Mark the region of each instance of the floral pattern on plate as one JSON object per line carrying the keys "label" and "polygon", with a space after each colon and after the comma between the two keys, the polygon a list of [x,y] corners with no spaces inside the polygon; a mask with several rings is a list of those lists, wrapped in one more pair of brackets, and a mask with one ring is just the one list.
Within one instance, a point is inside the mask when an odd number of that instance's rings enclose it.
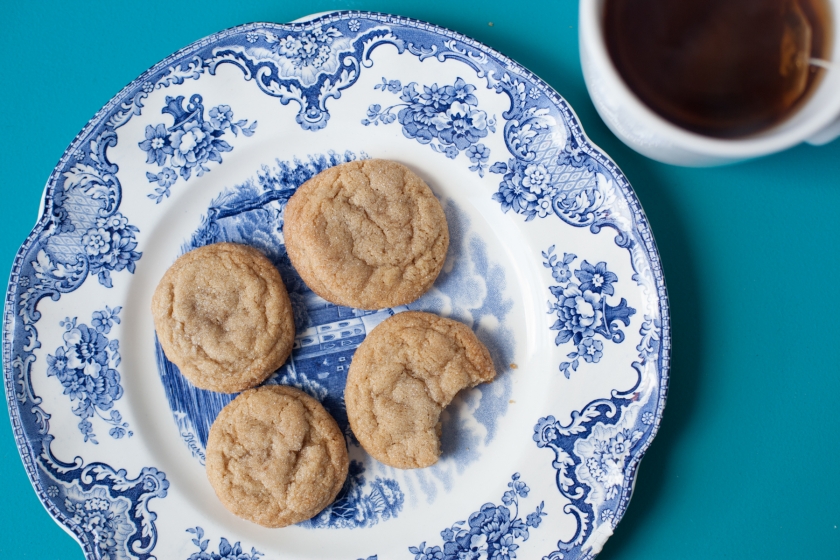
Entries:
{"label": "floral pattern on plate", "polygon": [[221,152],[231,152],[234,148],[222,138],[229,130],[236,137],[240,132],[246,136],[253,136],[258,121],[248,124],[247,120],[233,121],[233,113],[229,105],[221,105],[211,108],[205,120],[201,94],[192,95],[185,109],[184,96],[166,97],[166,106],[161,110],[174,118],[173,124],[168,127],[164,124],[147,125],[145,129],[145,139],[137,145],[147,154],[146,164],[155,164],[162,169],[157,173],[145,173],[149,182],[158,184],[154,193],[147,196],[159,203],[165,197],[171,196],[170,188],[180,175],[186,182],[194,171],[199,177],[210,170],[206,165],[210,160],[222,164]]}
{"label": "floral pattern on plate", "polygon": [[[520,473],[514,473],[501,500],[504,505],[484,504],[479,511],[472,513],[466,522],[460,521],[440,532],[444,542],[443,547],[437,546],[426,547],[425,541],[416,547],[410,547],[408,551],[415,555],[415,560],[455,560],[470,559],[509,560],[517,557],[516,552],[519,547],[518,541],[529,540],[529,530],[538,528],[542,521],[542,517],[548,515],[544,511],[544,502],[540,503],[533,512],[527,514],[525,521],[521,519],[519,509],[519,499],[528,497],[530,489],[520,478]],[[508,508],[513,507],[513,512]]]}
{"label": "floral pattern on plate", "polygon": [[390,124],[397,119],[402,126],[402,132],[408,138],[416,139],[420,144],[429,144],[434,151],[445,154],[449,159],[454,159],[464,151],[472,164],[469,168],[483,178],[491,152],[480,140],[495,131],[496,119],[478,108],[478,100],[473,93],[476,88],[459,77],[452,85],[438,86],[437,82],[429,86],[422,86],[422,92],[414,81],[402,87],[400,80],[388,80],[383,77],[382,82],[373,88],[400,95],[401,103],[384,107],[376,103],[368,107],[367,117],[360,122],[364,125]]}
{"label": "floral pattern on plate", "polygon": [[624,342],[624,332],[615,325],[620,321],[629,326],[631,317],[637,311],[629,306],[623,297],[616,307],[607,303],[607,296],[615,294],[613,285],[619,278],[608,270],[605,261],[592,265],[585,259],[573,273],[579,282],[574,281],[570,266],[578,256],[564,252],[562,260],[554,252],[554,245],[542,253],[543,265],[551,270],[553,279],[561,284],[548,287],[556,301],[548,301],[548,313],[559,317],[549,329],[559,331],[554,342],[558,346],[571,341],[576,348],[566,356],[573,361],[560,363],[559,368],[568,380],[571,371],[577,371],[581,358],[587,363],[598,363],[603,355],[604,347],[603,342],[594,337],[599,336],[616,343]]}
{"label": "floral pattern on plate", "polygon": [[[64,393],[73,401],[79,401],[72,412],[81,419],[78,426],[86,441],[98,444],[90,419],[95,415],[111,426],[108,434],[115,439],[133,435],[114,404],[123,394],[119,373],[116,369],[121,360],[118,339],[109,340],[105,335],[109,333],[113,324],[120,322],[119,315],[121,307],[110,308],[106,306],[104,310],[94,312],[91,321],[92,327],[77,322],[77,318],[66,318],[58,324],[66,329],[63,335],[65,345],[56,349],[54,355],[47,355],[48,370],[46,375],[56,377],[64,388]],[[107,419],[102,413],[111,411]]]}

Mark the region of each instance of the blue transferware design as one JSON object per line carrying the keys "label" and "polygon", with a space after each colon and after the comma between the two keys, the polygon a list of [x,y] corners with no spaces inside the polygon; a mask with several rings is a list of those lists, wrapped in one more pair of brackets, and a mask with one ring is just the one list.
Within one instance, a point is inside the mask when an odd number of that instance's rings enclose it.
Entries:
{"label": "blue transferware design", "polygon": [[[416,547],[409,547],[409,552],[415,555],[415,560],[450,560],[473,559],[508,560],[517,557],[516,552],[520,545],[516,541],[526,541],[529,537],[529,530],[538,528],[544,515],[544,502],[540,503],[533,512],[528,514],[524,522],[519,515],[519,500],[528,496],[530,489],[520,478],[520,473],[514,473],[502,498],[503,505],[484,504],[479,511],[472,513],[466,522],[460,520],[441,532],[443,546],[427,546],[425,541]],[[513,513],[509,508],[514,507]]]}
{"label": "blue transferware design", "polygon": [[37,466],[50,501],[48,510],[55,518],[68,526],[82,545],[88,558],[128,558],[151,559],[158,537],[155,524],[156,514],[148,509],[148,502],[153,498],[166,498],[169,483],[164,473],[152,467],[143,468],[137,478],[129,478],[125,470],[116,471],[105,463],[91,463],[85,466],[82,458],[76,457],[73,463],[64,463],[53,456],[51,449],[52,435],[46,435]]}
{"label": "blue transferware design", "polygon": [[[72,410],[81,420],[78,426],[86,441],[98,444],[90,419],[95,415],[111,426],[109,435],[116,439],[133,435],[113,404],[123,396],[119,373],[115,368],[120,364],[119,339],[108,340],[104,335],[109,333],[113,324],[120,323],[119,314],[121,307],[110,308],[106,306],[104,310],[93,312],[91,327],[77,322],[77,318],[67,318],[59,323],[65,330],[63,337],[65,345],[57,348],[54,355],[47,355],[48,370],[46,375],[57,377],[71,401],[79,401]],[[102,416],[105,411],[110,411],[109,417]]]}
{"label": "blue transferware design", "polygon": [[[390,55],[457,65],[455,71],[479,99],[482,84],[511,103],[498,120],[506,149],[486,170],[499,176],[492,196],[502,212],[520,214],[525,222],[554,215],[564,223],[597,234],[606,226],[615,231],[615,245],[627,252],[644,320],[638,331],[638,358],[630,364],[639,374],[633,387],[581,406],[567,419],[539,418],[534,433],[537,448],[552,448],[559,498],[571,501],[566,510],[578,518],[578,530],[569,542],[560,542],[548,558],[593,558],[620,519],[628,503],[638,464],[658,428],[667,390],[670,348],[667,296],[658,257],[647,221],[627,180],[613,162],[588,142],[568,104],[544,83],[511,60],[462,35],[409,19],[361,12],[336,12],[297,25],[253,24],[228,30],[195,43],[155,66],[115,97],[76,138],[52,173],[45,192],[44,213],[16,257],[7,294],[4,327],[4,380],[13,429],[26,470],[45,508],[80,541],[88,558],[98,558],[102,542],[115,557],[148,558],[159,541],[150,499],[166,497],[167,479],[155,467],[144,467],[140,478],[129,478],[124,470],[81,458],[70,464],[50,459],[49,445],[57,428],[49,423],[56,411],[45,410],[45,403],[57,402],[53,392],[46,401],[33,387],[64,389],[55,382],[32,384],[33,370],[42,376],[48,368],[37,328],[57,339],[55,323],[38,325],[42,312],[65,295],[74,292],[93,276],[99,281],[85,286],[99,299],[74,316],[84,316],[110,301],[101,293],[134,272],[141,255],[137,241],[149,208],[122,206],[122,179],[131,165],[111,163],[107,151],[117,145],[121,126],[142,116],[148,96],[192,81],[190,89],[180,88],[170,97],[213,91],[211,81],[201,79],[227,63],[241,72],[242,79],[283,105],[296,102],[295,123],[307,134],[324,130],[344,91],[355,84],[363,70],[373,67],[377,48]],[[103,525],[101,538],[86,529],[77,505],[94,498],[105,500],[113,523]],[[507,402],[511,379],[500,376],[502,395],[483,390],[480,407],[493,398],[492,414],[476,410],[476,419],[492,433]],[[316,376],[288,370],[277,373],[282,382],[297,383],[329,398],[329,388]],[[379,73],[401,83],[433,84],[427,73],[419,78],[400,66],[380,63]],[[201,451],[199,431],[186,413],[175,413],[178,426],[192,432],[194,452]],[[497,139],[488,135],[463,150],[482,169],[490,160],[468,150]],[[139,438],[100,441],[99,451],[134,444]],[[509,364],[503,341],[493,359]],[[131,169],[134,181],[144,180],[146,170]],[[361,114],[372,99],[361,106],[350,104],[353,114]],[[305,303],[299,321],[312,312]],[[144,138],[125,140],[133,147]],[[74,450],[75,440],[61,442]],[[227,211],[221,203],[210,210]],[[318,346],[336,342],[317,339]],[[72,429],[80,445],[85,439]],[[144,125],[157,123],[147,115]],[[65,439],[71,432],[58,430]],[[77,298],[66,305],[80,305]]]}
{"label": "blue transferware design", "polygon": [[121,187],[116,175],[119,168],[108,160],[106,150],[117,143],[117,133],[105,127],[105,131],[75,152],[75,164],[67,167],[56,180],[56,184],[51,200],[51,228],[38,251],[26,264],[30,267],[25,291],[22,295],[22,303],[35,322],[39,316],[34,308],[38,301],[46,295],[56,298],[62,293],[72,292],[82,284],[90,274],[96,275],[100,284],[107,287],[112,287],[111,273],[126,270],[133,273],[141,253],[137,251],[136,235],[140,230],[118,211],[121,195]]}
{"label": "blue transferware design", "polygon": [[[77,166],[65,174],[67,178],[62,187],[68,189],[61,194],[61,202],[66,202],[66,206],[56,209],[56,234],[50,237],[46,245],[29,264],[34,272],[32,279],[27,283],[29,288],[23,296],[25,303],[34,308],[39,296],[65,293],[75,290],[91,274],[96,275],[100,284],[106,287],[112,287],[111,273],[126,269],[133,274],[141,253],[135,250],[137,246],[136,235],[139,229],[129,223],[125,216],[117,212],[107,216],[85,216],[75,220],[70,219],[70,210],[85,211],[98,207],[99,198],[110,195],[97,190],[91,170]],[[107,208],[100,208],[97,213],[107,212]]]}
{"label": "blue transferware design", "polygon": [[160,203],[163,198],[171,196],[170,188],[179,176],[188,181],[194,169],[198,177],[211,170],[206,165],[210,160],[222,164],[221,153],[233,151],[232,146],[222,138],[229,129],[236,137],[240,131],[246,136],[252,136],[257,126],[257,120],[250,124],[245,120],[233,121],[233,113],[229,105],[221,105],[211,108],[208,114],[209,118],[205,120],[201,94],[194,94],[190,98],[186,108],[184,108],[184,96],[166,97],[166,105],[161,112],[170,114],[175,120],[168,128],[163,122],[155,126],[147,125],[145,131],[145,140],[137,144],[147,155],[146,164],[155,164],[162,169],[157,174],[146,172],[148,181],[160,185],[148,197]]}
{"label": "blue transferware design", "polygon": [[258,25],[246,36],[247,44],[233,44],[220,46],[214,50],[213,57],[206,61],[212,74],[220,63],[231,63],[241,68],[246,80],[253,79],[261,90],[267,94],[278,98],[284,106],[294,100],[300,107],[295,121],[304,129],[315,131],[325,127],[330,117],[326,104],[328,99],[341,97],[341,91],[351,86],[357,81],[362,67],[371,65],[370,52],[379,45],[386,42],[396,45],[401,51],[405,48],[402,40],[397,39],[387,28],[360,30],[361,24],[357,19],[353,31],[348,21],[339,26],[318,24],[302,29],[273,31]]}
{"label": "blue transferware design", "polygon": [[593,401],[581,412],[573,412],[571,422],[565,425],[551,416],[540,418],[534,429],[533,438],[539,448],[550,448],[556,454],[552,465],[556,470],[556,483],[559,490],[571,502],[566,510],[577,518],[578,526],[575,535],[568,541],[558,541],[558,550],[547,557],[551,560],[559,560],[578,550],[597,525],[611,529],[617,522],[632,489],[632,477],[636,474],[630,462],[633,455],[657,430],[661,412],[655,400],[639,403],[639,386],[642,381],[642,372],[649,362],[660,356],[662,329],[660,320],[646,316],[640,330],[642,338],[636,349],[639,353],[639,361],[632,364],[639,374],[638,382],[628,392],[615,392],[613,398]]}
{"label": "blue transferware design", "polygon": [[404,504],[404,494],[395,480],[381,477],[377,477],[367,486],[364,475],[364,466],[358,461],[350,461],[347,481],[333,504],[311,519],[300,524],[306,527],[315,528],[353,528],[370,527],[381,521],[396,518]]}
{"label": "blue transferware design", "polygon": [[560,363],[559,368],[567,379],[571,376],[569,369],[577,371],[581,357],[588,363],[598,363],[603,355],[603,342],[594,337],[599,335],[616,343],[624,342],[624,332],[615,324],[618,320],[629,326],[631,317],[635,312],[622,297],[617,307],[607,304],[607,296],[614,295],[614,283],[618,281],[618,276],[607,270],[605,261],[593,265],[584,259],[579,269],[573,271],[578,283],[572,279],[572,272],[569,266],[578,256],[564,252],[562,260],[554,252],[554,245],[542,252],[543,265],[551,270],[552,276],[560,285],[550,286],[549,290],[555,298],[554,302],[548,301],[548,314],[556,314],[558,318],[549,329],[559,331],[554,342],[558,346],[571,341],[577,348],[566,355],[573,361]]}
{"label": "blue transferware design", "polygon": [[186,560],[258,560],[264,555],[252,547],[250,553],[243,552],[239,541],[232,545],[225,537],[221,537],[217,552],[211,551],[207,551],[209,544],[209,539],[202,540],[204,536],[204,530],[199,526],[187,529],[186,531],[196,536],[190,541],[199,548],[199,551],[190,555]]}
{"label": "blue transferware design", "polygon": [[403,86],[399,80],[388,80],[383,77],[382,82],[373,88],[399,95],[402,102],[384,108],[379,104],[369,105],[366,118],[360,122],[365,126],[391,123],[398,119],[404,135],[417,140],[420,144],[429,144],[434,151],[445,154],[449,159],[454,159],[464,151],[472,164],[469,168],[483,178],[491,150],[478,141],[491,132],[495,133],[495,116],[489,116],[478,108],[478,100],[473,93],[476,88],[459,77],[453,85],[438,86],[437,82],[429,86],[422,86],[422,92],[418,90],[415,81]]}

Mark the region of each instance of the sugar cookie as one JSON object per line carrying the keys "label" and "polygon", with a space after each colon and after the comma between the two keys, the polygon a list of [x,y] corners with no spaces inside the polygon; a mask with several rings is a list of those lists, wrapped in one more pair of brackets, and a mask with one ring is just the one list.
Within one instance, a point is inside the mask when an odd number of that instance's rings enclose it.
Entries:
{"label": "sugar cookie", "polygon": [[419,468],[433,465],[440,457],[440,413],[460,390],[493,380],[496,374],[489,352],[465,324],[424,312],[403,312],[389,318],[377,326],[365,339],[356,351],[349,370],[345,394],[346,409],[353,432],[364,449],[375,458],[388,465],[399,468]]}
{"label": "sugar cookie", "polygon": [[211,427],[206,450],[206,470],[209,481],[223,505],[235,515],[266,527],[282,527],[312,518],[333,501],[343,485],[347,475],[349,462],[345,440],[336,422],[318,401],[296,388],[277,385],[267,385],[242,393],[222,410]]}
{"label": "sugar cookie", "polygon": [[321,297],[335,304],[366,309],[377,309],[410,303],[426,292],[436,279],[444,263],[449,242],[449,233],[443,209],[429,187],[410,169],[396,162],[375,159],[349,162],[326,170],[304,183],[287,203],[284,218],[284,237],[289,257],[306,284]]}
{"label": "sugar cookie", "polygon": [[258,385],[283,364],[290,354],[294,341],[295,328],[290,300],[278,271],[264,255],[252,247],[230,243],[218,243],[199,248],[182,255],[167,271],[157,287],[152,300],[152,311],[158,339],[168,359],[177,365],[183,375],[199,388],[228,393],[237,392]]}

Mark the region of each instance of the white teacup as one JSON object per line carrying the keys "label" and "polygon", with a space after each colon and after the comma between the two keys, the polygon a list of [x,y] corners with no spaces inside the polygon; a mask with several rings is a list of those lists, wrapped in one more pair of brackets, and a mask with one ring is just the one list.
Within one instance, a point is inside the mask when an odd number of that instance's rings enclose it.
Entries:
{"label": "white teacup", "polygon": [[837,36],[840,25],[840,0],[829,0],[832,12],[830,65],[814,91],[809,93],[809,98],[783,121],[767,130],[744,138],[723,139],[706,136],[685,130],[658,115],[640,100],[623,81],[611,59],[604,39],[603,12],[605,0],[579,0],[579,35],[581,59],[586,84],[597,111],[612,131],[631,148],[653,159],[671,164],[697,167],[725,164],[761,156],[780,151],[806,141],[816,145],[825,144],[840,136],[840,41]]}

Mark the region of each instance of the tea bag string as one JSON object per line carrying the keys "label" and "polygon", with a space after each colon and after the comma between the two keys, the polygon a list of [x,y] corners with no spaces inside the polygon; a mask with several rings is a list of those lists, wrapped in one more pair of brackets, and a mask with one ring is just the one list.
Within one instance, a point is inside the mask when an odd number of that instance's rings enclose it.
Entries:
{"label": "tea bag string", "polygon": [[809,58],[809,65],[816,66],[822,68],[826,70],[831,70],[835,68],[835,64],[829,61],[817,58]]}

